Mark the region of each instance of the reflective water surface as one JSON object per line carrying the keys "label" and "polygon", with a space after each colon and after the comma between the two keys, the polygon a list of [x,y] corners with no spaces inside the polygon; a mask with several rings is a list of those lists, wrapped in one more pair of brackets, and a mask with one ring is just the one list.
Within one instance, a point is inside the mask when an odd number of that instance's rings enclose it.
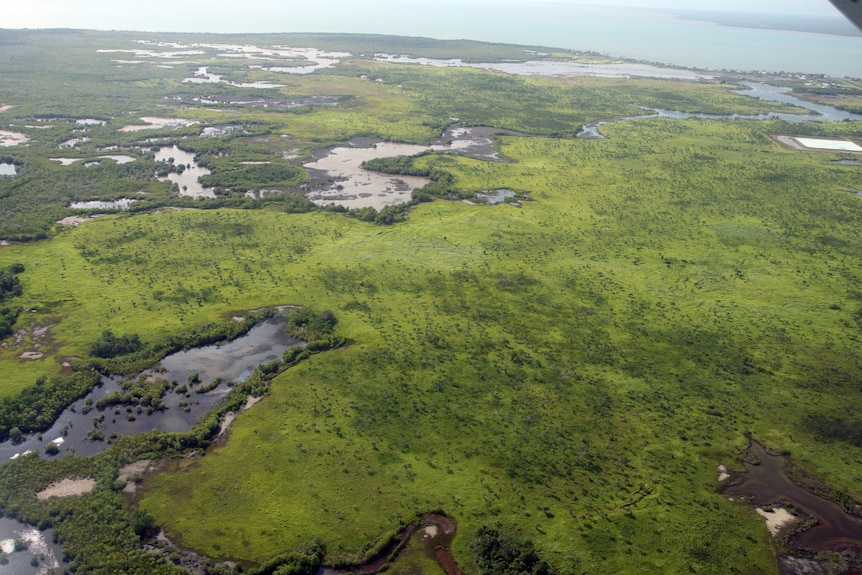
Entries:
{"label": "reflective water surface", "polygon": [[109,407],[101,411],[94,408],[87,413],[86,404],[95,406],[98,400],[121,390],[120,381],[103,377],[100,386],[65,410],[49,430],[41,434],[34,434],[17,444],[8,441],[0,444],[0,462],[22,456],[30,452],[44,454],[49,443],[57,444],[60,454],[72,452],[81,455],[91,455],[108,448],[108,441],[92,440],[88,436],[94,427],[101,429],[104,437],[108,439],[111,434],[130,435],[155,429],[174,432],[187,431],[210,409],[216,405],[230,390],[229,381],[241,382],[248,378],[258,365],[282,357],[285,350],[302,342],[284,333],[286,319],[282,316],[275,316],[258,324],[245,335],[230,341],[180,352],[166,357],[161,361],[162,371],[144,374],[155,378],[186,384],[192,374],[199,374],[200,383],[196,387],[203,388],[220,377],[224,382],[206,393],[196,393],[194,387],[188,386],[188,393],[168,392],[163,399],[167,409],[150,413],[123,406]]}

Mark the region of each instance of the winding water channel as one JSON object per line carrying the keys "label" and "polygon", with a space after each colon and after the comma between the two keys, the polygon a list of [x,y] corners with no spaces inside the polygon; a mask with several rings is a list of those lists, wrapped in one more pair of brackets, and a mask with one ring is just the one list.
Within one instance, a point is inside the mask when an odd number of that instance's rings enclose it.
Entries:
{"label": "winding water channel", "polygon": [[380,551],[376,556],[361,564],[342,568],[336,568],[323,566],[318,575],[371,575],[382,571],[394,560],[399,559],[408,543],[413,545],[414,549],[436,559],[446,575],[462,575],[449,549],[455,536],[456,526],[453,520],[439,513],[426,513],[421,516],[418,522],[408,524],[388,546]]}
{"label": "winding water channel", "polygon": [[744,119],[756,120],[777,119],[795,123],[803,123],[811,121],[862,121],[862,115],[840,110],[831,106],[804,101],[792,95],[790,88],[781,87],[763,83],[749,82],[741,82],[747,89],[734,91],[738,94],[759,99],[793,105],[810,110],[810,114],[773,113],[755,115],[745,115],[737,114],[725,115],[679,112],[672,110],[652,108],[643,108],[653,112],[650,114],[610,118],[594,121],[583,126],[577,136],[581,138],[604,138],[598,129],[602,126],[618,121],[654,118],[689,119],[693,118],[721,120]]}
{"label": "winding water channel", "polygon": [[785,456],[770,453],[762,444],[752,440],[748,450],[753,462],[745,464],[745,470],[737,475],[739,482],[726,488],[723,493],[730,495],[743,496],[757,506],[789,504],[805,514],[817,519],[817,525],[791,536],[791,543],[805,549],[816,550],[852,545],[862,548],[862,519],[849,514],[836,502],[819,496],[795,484],[785,473]]}

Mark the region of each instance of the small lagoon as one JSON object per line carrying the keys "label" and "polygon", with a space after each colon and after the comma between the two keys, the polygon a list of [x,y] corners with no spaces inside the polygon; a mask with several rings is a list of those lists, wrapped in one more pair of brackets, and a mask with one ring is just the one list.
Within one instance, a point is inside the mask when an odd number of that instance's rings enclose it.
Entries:
{"label": "small lagoon", "polygon": [[260,364],[281,358],[288,348],[303,343],[284,332],[288,320],[283,316],[275,316],[259,323],[246,334],[233,340],[180,352],[165,357],[160,363],[161,369],[141,375],[168,381],[175,380],[182,386],[194,374],[198,374],[200,388],[205,389],[217,379],[222,381],[212,389],[199,394],[191,387],[186,393],[170,389],[162,399],[167,408],[150,413],[118,405],[100,410],[86,406],[96,406],[99,400],[122,390],[121,380],[103,377],[99,385],[87,396],[77,401],[63,412],[48,431],[28,436],[23,442],[15,443],[8,441],[0,443],[0,462],[35,453],[43,455],[50,442],[59,447],[59,454],[72,453],[89,456],[102,451],[110,445],[107,441],[90,439],[91,430],[99,429],[106,440],[111,434],[131,435],[156,429],[171,432],[189,431],[199,419],[222,400],[231,389],[230,382],[246,381]]}

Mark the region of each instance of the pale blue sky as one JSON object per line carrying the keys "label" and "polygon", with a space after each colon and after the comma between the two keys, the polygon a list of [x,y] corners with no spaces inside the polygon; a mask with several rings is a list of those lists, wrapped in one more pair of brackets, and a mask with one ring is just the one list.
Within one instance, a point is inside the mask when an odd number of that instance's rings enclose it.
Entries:
{"label": "pale blue sky", "polygon": [[[402,0],[395,2],[380,0],[246,0],[231,3],[208,0],[149,0],[134,3],[121,0],[0,0],[0,28],[51,28],[60,27],[151,31],[238,32],[284,32],[309,30],[350,32],[350,24],[354,14],[366,20],[369,13],[378,15],[381,20],[409,18],[411,11],[429,10],[433,6],[452,11],[453,17],[457,17],[458,6],[486,4],[491,11],[501,0],[462,0],[458,3],[435,0]],[[838,11],[826,0],[720,0],[709,3],[693,3],[687,0],[503,0],[512,3],[539,6],[544,3],[613,6],[617,5],[641,8],[667,8],[726,11],[793,13],[838,17]]]}

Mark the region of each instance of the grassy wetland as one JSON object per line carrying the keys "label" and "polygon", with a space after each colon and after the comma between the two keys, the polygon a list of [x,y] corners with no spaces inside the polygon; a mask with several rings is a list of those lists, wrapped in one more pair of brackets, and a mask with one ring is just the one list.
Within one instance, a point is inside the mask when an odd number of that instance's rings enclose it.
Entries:
{"label": "grassy wetland", "polygon": [[[721,115],[801,111],[735,94],[731,82],[577,77],[525,77],[465,68],[436,68],[374,61],[372,52],[491,61],[535,56],[511,46],[376,37],[280,36],[218,37],[115,33],[2,31],[4,81],[0,94],[0,129],[27,135],[29,144],[0,148],[4,162],[16,164],[17,176],[0,178],[0,271],[21,263],[20,288],[0,298],[0,306],[17,314],[0,348],[0,425],[40,406],[14,402],[41,377],[59,383],[91,373],[90,353],[104,331],[137,335],[142,345],[194,333],[252,310],[288,304],[333,312],[339,347],[257,374],[237,392],[267,392],[262,400],[235,418],[225,440],[211,444],[214,414],[190,433],[120,438],[94,458],[27,455],[0,465],[0,509],[9,515],[56,531],[72,568],[102,573],[177,573],[176,561],[139,550],[159,527],[175,544],[203,555],[208,572],[232,572],[228,560],[250,573],[314,573],[317,566],[358,562],[385,537],[425,512],[440,511],[458,523],[452,553],[463,573],[778,573],[777,555],[789,552],[789,540],[773,538],[751,506],[721,494],[717,466],[742,469],[738,456],[751,436],[785,453],[839,502],[862,501],[862,421],[857,410],[860,377],[862,172],[849,153],[787,150],[772,135],[808,135],[861,141],[862,126],[854,122],[793,123],[776,120],[636,119],[602,125],[603,140],[574,137],[582,125],[599,119],[644,114],[642,106]],[[426,201],[410,206],[393,225],[376,225],[357,214],[317,209],[299,197],[308,177],[301,166],[315,151],[358,137],[427,144],[455,119],[463,126],[486,126],[523,133],[495,137],[500,162],[435,152],[410,159],[408,168],[435,177]],[[352,54],[310,75],[256,69],[254,55],[224,57],[225,45],[306,46]],[[151,148],[176,144],[211,170],[215,199],[189,199],[153,175],[172,168],[154,160]],[[71,201],[135,198],[134,208],[65,227]],[[165,454],[157,471],[144,476],[133,499],[122,494],[116,471],[133,460]],[[97,478],[93,493],[39,502],[33,494],[64,476]],[[392,572],[439,574],[442,568],[411,545]],[[236,83],[269,82],[279,89],[183,82],[202,66]],[[520,201],[490,206],[458,201],[496,188],[515,190]],[[135,162],[62,165],[51,157],[93,158],[105,154],[131,154]],[[144,117],[180,118],[197,124],[121,132]],[[511,561],[489,552],[489,538],[536,561]],[[139,50],[188,52],[169,59],[127,51]],[[202,136],[203,127],[236,127],[217,137]],[[284,66],[309,63],[283,54]],[[271,186],[281,194],[249,194]]]}

